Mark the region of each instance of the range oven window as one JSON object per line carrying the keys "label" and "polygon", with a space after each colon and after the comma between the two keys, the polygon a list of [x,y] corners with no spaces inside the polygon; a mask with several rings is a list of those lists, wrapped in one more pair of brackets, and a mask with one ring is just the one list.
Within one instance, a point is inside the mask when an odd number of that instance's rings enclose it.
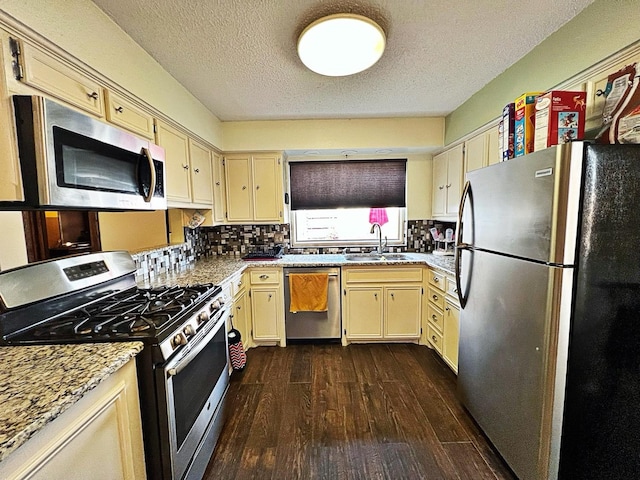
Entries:
{"label": "range oven window", "polygon": [[[218,380],[227,367],[227,359],[226,332],[225,328],[220,328],[213,338],[201,352],[177,375],[173,377],[172,388],[174,400],[176,433],[178,450],[180,448],[195,421],[205,404]],[[210,407],[215,410],[216,405]]]}

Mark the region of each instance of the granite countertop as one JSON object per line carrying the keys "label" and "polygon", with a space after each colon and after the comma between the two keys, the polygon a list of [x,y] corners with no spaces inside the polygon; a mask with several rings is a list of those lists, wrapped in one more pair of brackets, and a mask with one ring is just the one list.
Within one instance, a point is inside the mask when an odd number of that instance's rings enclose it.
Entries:
{"label": "granite countertop", "polygon": [[249,267],[295,267],[328,266],[340,267],[347,266],[381,266],[415,264],[426,265],[439,269],[450,274],[454,274],[454,258],[450,256],[408,252],[403,254],[406,259],[398,260],[376,261],[359,261],[346,260],[344,255],[339,254],[285,255],[277,260],[255,261],[245,261],[236,256],[227,256],[223,255],[201,259],[182,270],[175,272],[161,274],[151,279],[147,279],[137,282],[142,287],[150,287],[162,285],[192,285],[206,283],[221,284],[232,275]]}
{"label": "granite countertop", "polygon": [[3,368],[0,374],[0,461],[24,443],[42,428],[74,404],[86,393],[91,390],[116,371],[142,350],[143,344],[139,342],[120,342],[69,345],[7,346],[0,347]]}

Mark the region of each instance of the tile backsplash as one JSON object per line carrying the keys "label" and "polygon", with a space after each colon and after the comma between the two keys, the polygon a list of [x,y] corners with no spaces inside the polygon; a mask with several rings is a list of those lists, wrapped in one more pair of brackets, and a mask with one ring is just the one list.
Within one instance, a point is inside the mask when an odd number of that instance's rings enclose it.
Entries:
{"label": "tile backsplash", "polygon": [[[178,271],[200,258],[218,255],[229,255],[242,256],[251,251],[269,249],[281,244],[290,245],[290,227],[287,223],[277,225],[223,225],[212,227],[200,227],[194,230],[185,227],[185,243],[178,245],[138,252],[132,255],[137,267],[137,279],[152,279],[158,275]],[[395,252],[414,252],[427,253],[433,251],[433,243],[428,229],[435,226],[445,229],[450,227],[455,229],[455,224],[430,220],[409,220],[407,230],[407,246],[390,247],[389,250]],[[321,254],[342,253],[343,249],[338,247],[324,248],[287,248],[287,254]],[[350,251],[359,251],[358,247],[350,247]],[[363,247],[363,249],[369,250],[371,246]]]}
{"label": "tile backsplash", "polygon": [[[223,225],[212,227],[203,227],[193,230],[185,228],[185,238],[192,245],[196,258],[206,256],[226,254],[242,256],[253,250],[268,249],[282,244],[290,245],[290,227],[287,223],[279,225]],[[390,251],[401,252],[405,251],[426,253],[433,250],[433,243],[428,229],[436,225],[441,225],[445,228],[456,225],[430,220],[409,220],[407,231],[407,246],[395,247],[390,247]],[[331,247],[315,248],[289,248],[287,252],[293,254],[342,253],[342,247]],[[356,247],[349,250],[358,250]]]}

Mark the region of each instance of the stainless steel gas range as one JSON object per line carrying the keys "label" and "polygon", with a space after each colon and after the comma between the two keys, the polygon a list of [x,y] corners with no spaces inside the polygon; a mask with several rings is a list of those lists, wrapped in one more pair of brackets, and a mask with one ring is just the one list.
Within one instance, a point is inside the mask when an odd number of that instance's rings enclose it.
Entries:
{"label": "stainless steel gas range", "polygon": [[153,479],[202,479],[224,421],[224,398],[229,384],[229,366],[226,327],[229,311],[220,287],[208,284],[183,287],[137,288],[135,280],[135,265],[128,252],[102,252],[58,259],[29,265],[0,273],[0,344],[5,345],[130,341],[142,341],[145,349],[136,357],[148,478]]}

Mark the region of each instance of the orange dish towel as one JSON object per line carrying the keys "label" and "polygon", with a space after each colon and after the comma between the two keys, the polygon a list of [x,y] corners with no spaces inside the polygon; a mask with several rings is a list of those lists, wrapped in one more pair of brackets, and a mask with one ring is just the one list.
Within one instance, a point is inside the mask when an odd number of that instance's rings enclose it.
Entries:
{"label": "orange dish towel", "polygon": [[320,312],[327,311],[328,307],[328,273],[289,274],[290,298],[290,312],[307,311],[313,311]]}

